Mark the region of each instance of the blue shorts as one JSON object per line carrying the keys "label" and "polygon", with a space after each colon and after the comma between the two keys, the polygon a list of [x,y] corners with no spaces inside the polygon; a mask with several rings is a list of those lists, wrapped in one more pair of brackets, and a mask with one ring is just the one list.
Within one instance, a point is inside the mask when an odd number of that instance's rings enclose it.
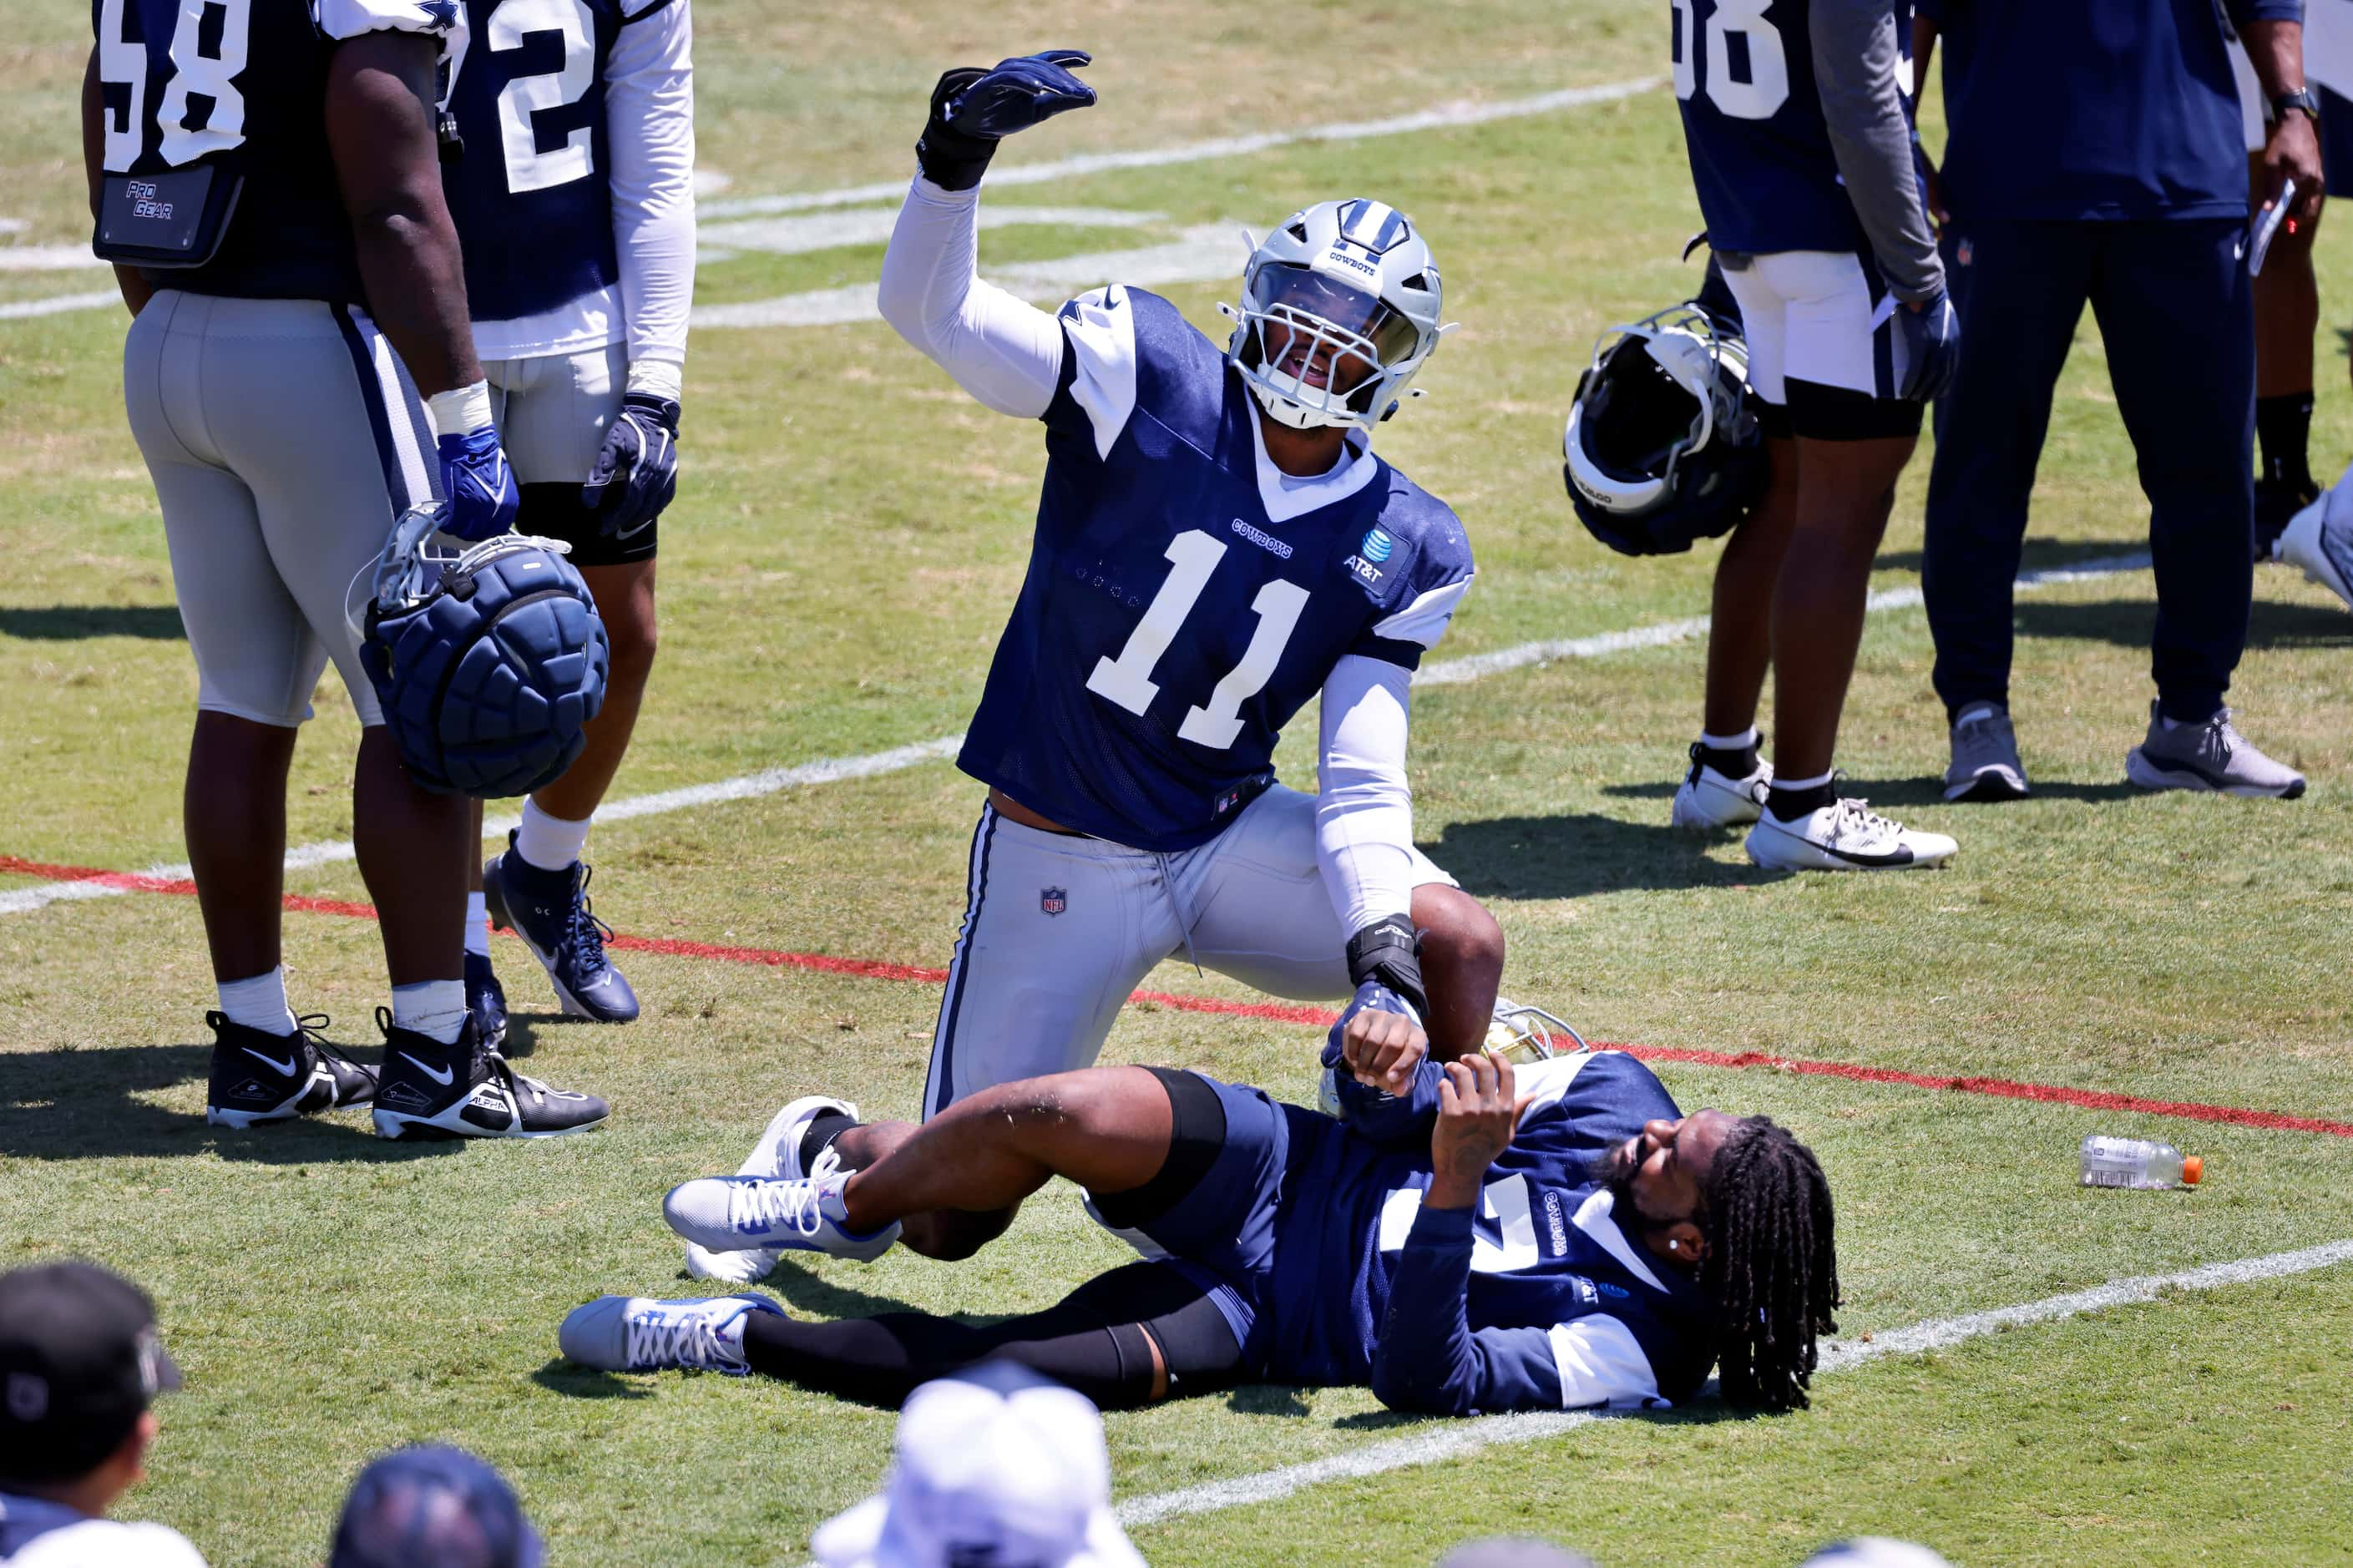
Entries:
{"label": "blue shorts", "polygon": [[1193,1075],[1215,1094],[1225,1117],[1225,1140],[1208,1168],[1166,1213],[1118,1233],[1181,1273],[1212,1298],[1240,1346],[1244,1365],[1256,1373],[1265,1366],[1275,1237],[1292,1152],[1291,1112],[1261,1090]]}

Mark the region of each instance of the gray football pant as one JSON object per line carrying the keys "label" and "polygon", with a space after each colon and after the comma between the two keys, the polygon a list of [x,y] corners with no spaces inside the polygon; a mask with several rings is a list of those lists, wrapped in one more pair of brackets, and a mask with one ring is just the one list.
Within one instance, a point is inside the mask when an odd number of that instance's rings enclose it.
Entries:
{"label": "gray football pant", "polygon": [[438,472],[424,407],[397,356],[361,308],[306,300],[248,300],[165,290],[154,295],[131,327],[124,352],[125,398],[131,428],[153,477],[162,511],[178,605],[199,673],[198,709],[289,728],[311,717],[310,697],[327,661],[332,660],[364,726],[382,722],[377,700],[358,656],[374,567],[398,512],[438,493]]}

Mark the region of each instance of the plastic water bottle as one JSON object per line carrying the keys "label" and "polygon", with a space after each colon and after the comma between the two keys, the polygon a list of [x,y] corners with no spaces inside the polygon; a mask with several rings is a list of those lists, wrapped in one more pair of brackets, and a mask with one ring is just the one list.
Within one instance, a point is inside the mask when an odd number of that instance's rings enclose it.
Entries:
{"label": "plastic water bottle", "polygon": [[2168,1143],[2146,1140],[2090,1134],[2081,1142],[2081,1184],[2084,1186],[2142,1189],[2162,1189],[2196,1186],[2202,1177],[2202,1158],[2184,1155]]}

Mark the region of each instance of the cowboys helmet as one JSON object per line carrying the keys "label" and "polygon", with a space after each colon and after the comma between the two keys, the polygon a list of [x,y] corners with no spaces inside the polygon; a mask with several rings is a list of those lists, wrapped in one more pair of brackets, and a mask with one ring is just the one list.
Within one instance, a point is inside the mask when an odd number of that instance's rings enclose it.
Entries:
{"label": "cowboys helmet", "polygon": [[447,505],[437,501],[402,514],[380,558],[365,618],[363,660],[408,773],[428,791],[487,797],[528,794],[559,777],[586,746],[586,726],[602,708],[609,664],[607,637],[590,593],[560,541],[505,534],[448,554],[432,543]]}
{"label": "cowboys helmet", "polygon": [[1245,268],[1240,305],[1219,308],[1236,323],[1226,355],[1269,416],[1293,427],[1350,426],[1367,429],[1394,414],[1412,378],[1448,328],[1440,325],[1440,281],[1427,244],[1405,216],[1377,201],[1357,198],[1320,203],[1293,215],[1253,248]]}
{"label": "cowboys helmet", "polygon": [[1721,536],[1742,521],[1761,494],[1767,476],[1755,395],[1748,386],[1746,348],[1735,321],[1694,301],[1605,331],[1576,391],[1564,437],[1566,483],[1577,514],[1589,531],[1615,551],[1632,556],[1687,551],[1697,539]]}
{"label": "cowboys helmet", "polygon": [[1491,1024],[1483,1043],[1485,1049],[1501,1054],[1519,1065],[1529,1065],[1564,1054],[1588,1051],[1591,1048],[1574,1027],[1558,1016],[1533,1005],[1521,1004],[1498,996],[1493,1011]]}

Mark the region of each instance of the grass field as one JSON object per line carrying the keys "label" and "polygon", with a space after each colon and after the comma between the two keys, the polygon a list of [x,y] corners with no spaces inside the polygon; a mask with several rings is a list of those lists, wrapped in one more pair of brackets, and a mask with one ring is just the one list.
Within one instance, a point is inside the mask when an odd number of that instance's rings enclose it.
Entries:
{"label": "grass field", "polygon": [[[648,1007],[625,1031],[565,1026],[519,947],[497,945],[534,1071],[614,1100],[608,1130],[543,1147],[381,1144],[355,1117],[229,1136],[202,1123],[210,981],[193,899],[137,890],[0,914],[0,1265],[85,1253],[146,1283],[188,1381],[131,1513],[175,1524],[219,1563],[316,1563],[349,1476],[375,1452],[412,1438],[462,1441],[508,1470],[563,1563],[801,1563],[814,1525],[868,1492],[886,1462],[892,1417],[758,1381],[586,1375],[553,1359],[561,1314],[600,1291],[683,1292],[659,1195],[683,1176],[732,1168],[776,1104],[821,1088],[892,1115],[914,1109],[938,988],[923,981],[642,950],[620,955]],[[1512,945],[1505,985],[1607,1040],[2353,1121],[2353,1019],[2342,977],[2353,899],[2353,620],[2291,573],[2265,570],[2235,697],[2251,736],[2313,778],[2297,804],[2137,795],[2121,768],[2145,721],[2151,579],[2125,571],[2021,595],[2016,710],[2036,798],[2011,807],[1947,808],[1926,622],[1901,602],[1872,618],[1841,748],[1861,794],[1962,841],[1949,869],[1886,879],[1778,878],[1666,826],[1667,797],[1695,723],[1703,646],[1690,639],[1432,685],[1416,704],[1417,827],[1426,847],[1497,912]],[[1155,1563],[1425,1562],[1466,1535],[1529,1530],[1619,1563],[1792,1563],[1820,1540],[1866,1531],[1925,1539],[1961,1563],[2351,1562],[2353,1292],[2346,1267],[2158,1297],[1825,1376],[1811,1412],[1743,1420],[1716,1406],[1579,1426],[1454,1458],[1135,1526]],[[664,525],[662,658],[617,798],[950,736],[966,718],[1023,566],[1041,453],[1034,427],[987,415],[880,324],[698,331],[690,364],[683,487]],[[1377,191],[1425,226],[1461,323],[1381,448],[1461,512],[1482,570],[1442,657],[1648,627],[1704,613],[1712,555],[1621,561],[1577,529],[1559,489],[1558,423],[1595,331],[1680,297],[1697,277],[1675,254],[1696,223],[1672,98],[1656,89],[1548,113],[1048,180],[987,201],[1084,212],[988,232],[983,266],[1169,244],[1197,226],[1264,226],[1316,196]],[[1008,150],[1005,166],[1633,80],[1662,69],[1658,18],[1599,0],[1466,0],[1450,7],[1125,4],[833,8],[700,0],[702,159],[738,199],[901,179],[937,69],[1053,43],[1092,47],[1103,103]],[[2099,1285],[2353,1238],[2353,1142],[2342,1136],[1773,1068],[1662,1062],[1681,1102],[1771,1112],[1819,1150],[1839,1195],[1848,1340]],[[179,782],[194,693],[153,495],[120,411],[118,310],[1,320],[0,858],[134,872],[182,859]],[[926,967],[947,962],[978,786],[935,762],[600,826],[591,846],[600,911],[633,938]],[[1109,1420],[1116,1492],[1128,1502],[1448,1432],[1384,1413],[1364,1391],[1258,1388]],[[769,1285],[794,1311],[1030,1309],[1123,1254],[1055,1190],[977,1260],[786,1267]],[[74,0],[18,0],[0,94],[0,245],[70,245],[84,233],[71,115],[89,12]],[[2030,567],[2106,559],[2144,546],[2146,512],[2089,321],[2063,380],[2038,493]],[[1316,1031],[1163,1004],[1126,1013],[1104,1059],[1176,1063],[1307,1095]],[[295,1002],[364,1045],[384,980],[365,920],[298,911],[286,929]],[[737,248],[702,271],[706,302],[756,301],[872,280],[881,243]],[[290,842],[347,838],[352,711],[330,678],[297,757]],[[2162,1136],[2208,1159],[2196,1194],[2084,1193],[2073,1184],[2075,1142],[2092,1130]],[[1926,449],[1905,483],[1874,587],[1916,588]],[[2313,443],[2316,468],[2353,449],[2353,405],[2330,330]],[[0,270],[0,305],[104,287],[103,273]],[[2327,318],[2353,311],[2353,237],[2319,240]],[[347,860],[290,873],[297,895],[364,899]],[[1149,984],[1187,999],[1243,1000],[1238,987],[1171,964]],[[1226,285],[1183,282],[1165,290],[1205,327]],[[1291,783],[1312,778],[1314,724],[1302,720],[1282,758]],[[55,873],[0,873],[0,908]]]}

